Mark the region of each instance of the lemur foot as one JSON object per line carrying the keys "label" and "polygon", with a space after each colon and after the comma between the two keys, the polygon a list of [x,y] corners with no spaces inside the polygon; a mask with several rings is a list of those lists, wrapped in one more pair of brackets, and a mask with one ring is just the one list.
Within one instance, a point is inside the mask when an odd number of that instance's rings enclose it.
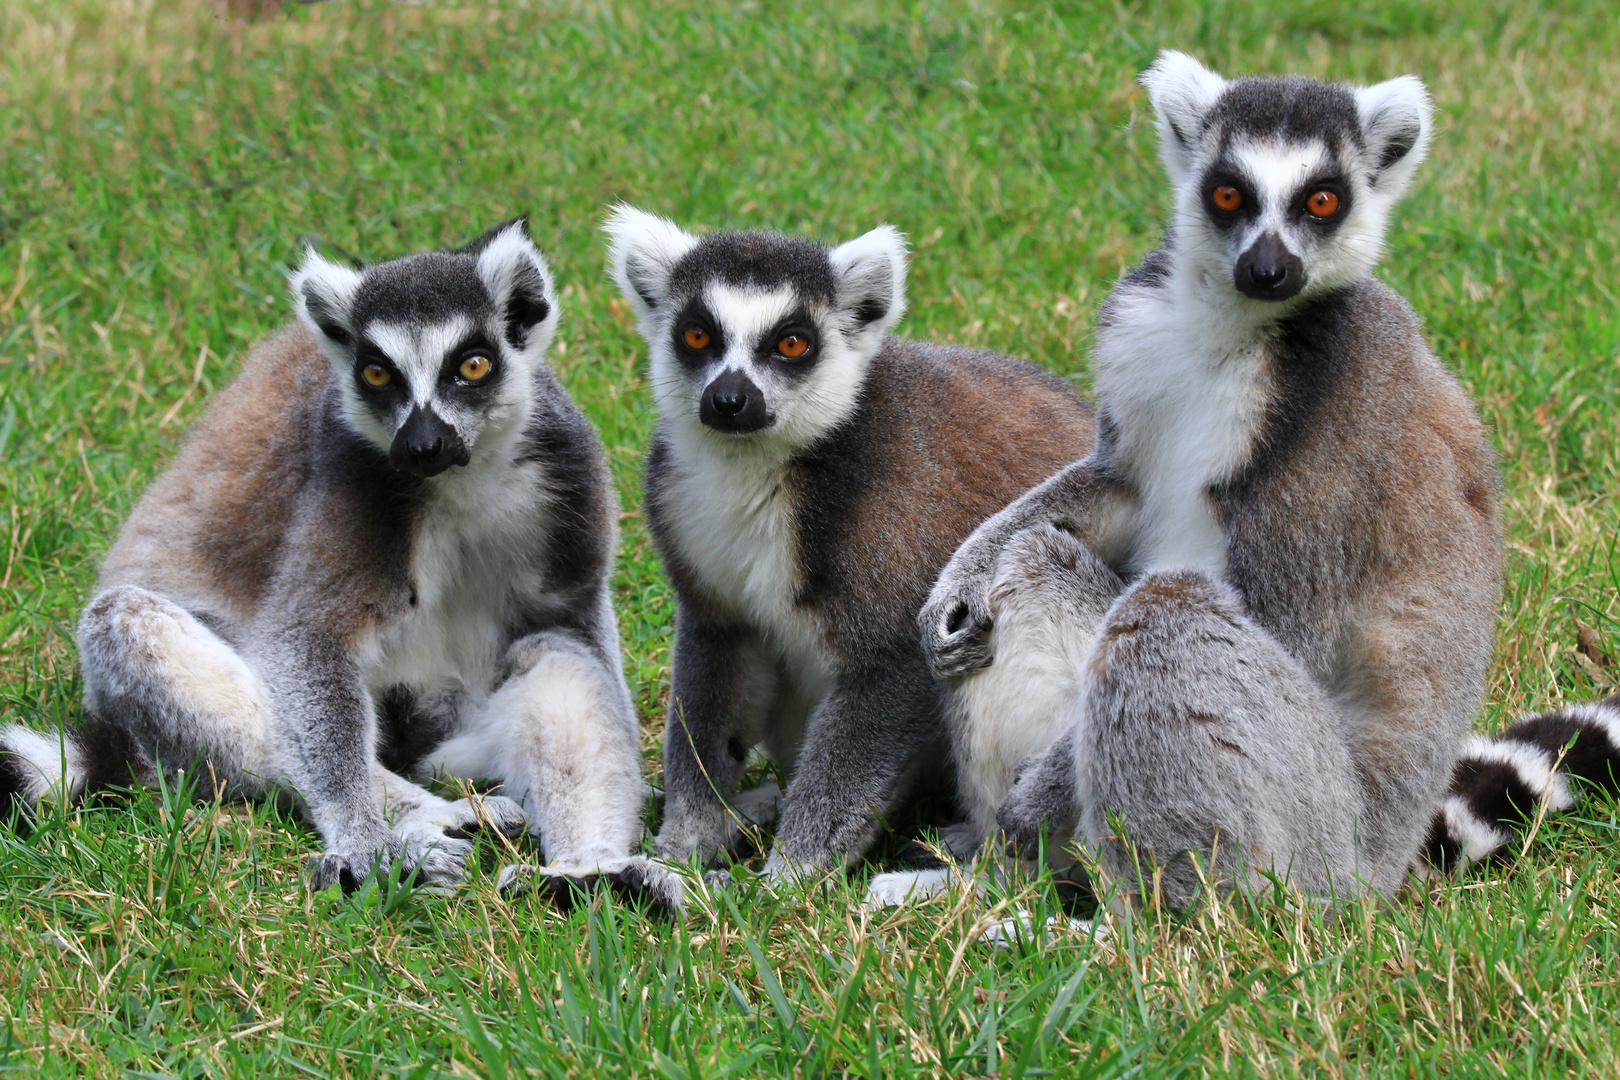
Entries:
{"label": "lemur foot", "polygon": [[890,872],[877,875],[870,881],[863,903],[865,909],[872,910],[918,902],[945,894],[962,880],[960,872],[951,867],[940,867],[926,870]]}
{"label": "lemur foot", "polygon": [[[981,930],[977,937],[978,943],[996,949],[1011,949],[1021,943],[1037,944],[1042,936],[1033,916],[1022,910],[1009,917],[993,922]],[[1044,922],[1045,937],[1051,938],[1054,931],[1067,931],[1101,945],[1107,942],[1113,932],[1108,924],[1067,917],[1050,916]]]}
{"label": "lemur foot", "polygon": [[515,839],[522,835],[527,825],[527,817],[521,804],[507,797],[495,795],[474,796],[452,802],[431,820],[447,836],[464,838],[489,828],[507,839]]}
{"label": "lemur foot", "polygon": [[684,899],[684,883],[676,872],[656,860],[638,855],[582,863],[547,866],[513,864],[502,868],[497,879],[497,893],[510,901],[535,892],[563,910],[571,909],[577,898],[604,883],[618,895],[650,901],[656,909],[671,914],[680,912]]}
{"label": "lemur foot", "polygon": [[694,813],[668,812],[663,826],[653,841],[653,850],[659,858],[672,863],[685,863],[695,855],[705,864],[720,862],[727,853],[735,854],[758,839],[749,831],[775,824],[782,798],[781,788],[772,780],[755,788],[732,795],[725,807]]}
{"label": "lemur foot", "polygon": [[459,886],[464,878],[467,858],[473,847],[470,841],[446,836],[435,829],[412,833],[390,832],[380,837],[359,840],[341,845],[310,860],[310,888],[317,893],[337,884],[345,893],[355,891],[373,873],[386,874],[396,860],[401,862],[402,878],[414,875],[417,885]]}

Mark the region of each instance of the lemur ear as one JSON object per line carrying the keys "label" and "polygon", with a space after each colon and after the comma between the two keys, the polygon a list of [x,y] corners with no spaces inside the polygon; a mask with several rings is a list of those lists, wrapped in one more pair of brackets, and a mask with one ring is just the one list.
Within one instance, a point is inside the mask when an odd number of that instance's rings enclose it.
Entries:
{"label": "lemur ear", "polygon": [[907,246],[904,236],[895,227],[884,224],[833,249],[829,256],[836,284],[838,308],[852,312],[858,329],[864,329],[875,324],[881,330],[886,330],[898,323],[904,314],[906,302]]}
{"label": "lemur ear", "polygon": [[1426,154],[1432,129],[1432,106],[1425,86],[1417,77],[1406,75],[1358,90],[1355,94],[1368,159],[1373,171],[1375,188],[1382,195],[1397,197],[1406,187]]}
{"label": "lemur ear", "polygon": [[678,262],[698,243],[697,238],[687,233],[668,220],[621,203],[611,210],[602,228],[608,237],[610,272],[622,294],[635,308],[640,319],[644,321],[667,299],[670,276]]}
{"label": "lemur ear", "polygon": [[1166,49],[1138,78],[1147,91],[1157,118],[1162,159],[1173,181],[1184,175],[1203,128],[1204,120],[1226,88],[1226,81],[1188,54]]}
{"label": "lemur ear", "polygon": [[537,326],[549,330],[555,323],[554,285],[548,264],[530,237],[525,218],[518,218],[492,229],[466,250],[476,254],[476,270],[502,317],[506,339],[513,348],[527,350],[538,346],[541,352],[549,339],[537,340],[533,332]]}
{"label": "lemur ear", "polygon": [[327,260],[312,247],[306,247],[303,263],[291,276],[290,283],[299,319],[334,351],[345,352],[354,346],[355,331],[351,317],[354,298],[362,277],[353,269]]}

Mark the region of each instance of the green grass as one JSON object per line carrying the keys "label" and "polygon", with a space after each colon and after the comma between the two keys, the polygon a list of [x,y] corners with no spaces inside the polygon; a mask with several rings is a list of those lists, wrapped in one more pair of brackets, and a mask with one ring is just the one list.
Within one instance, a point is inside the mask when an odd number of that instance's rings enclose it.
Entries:
{"label": "green grass", "polygon": [[[472,237],[492,221],[526,210],[566,289],[556,367],[604,433],[626,508],[618,597],[628,668],[643,715],[653,781],[673,603],[636,512],[640,454],[652,419],[635,335],[606,281],[596,223],[616,198],[707,228],[769,226],[835,240],[891,220],[916,247],[906,332],[998,347],[1082,379],[1094,308],[1120,270],[1152,246],[1167,207],[1136,72],[1163,46],[1185,47],[1225,71],[1289,71],[1368,81],[1412,70],[1428,80],[1440,109],[1439,137],[1398,222],[1382,272],[1425,315],[1435,345],[1475,393],[1502,455],[1510,559],[1485,727],[1557,699],[1594,697],[1617,670],[1570,656],[1581,621],[1599,651],[1620,655],[1620,298],[1620,22],[1611,3],[1155,4],[864,4],[806,13],[786,4],[444,8],[332,4],[244,22],[201,2],[9,0],[0,9],[0,701],[5,719],[52,725],[77,713],[73,622],[117,524],[251,344],[289,317],[283,276],[307,234],[335,252],[376,259]],[[200,804],[170,792],[51,817],[26,838],[0,832],[0,1069],[63,1074],[702,1076],[805,1075],[1442,1074],[1620,1072],[1620,811],[1608,800],[1544,825],[1519,859],[1326,925],[1269,898],[1239,899],[1179,921],[1153,911],[1117,922],[1107,946],[1060,932],[1040,948],[991,953],[969,941],[980,911],[959,899],[868,919],[856,906],[865,872],[828,891],[775,897],[745,889],[672,925],[603,899],[572,913],[496,900],[487,868],[457,897],[414,896],[386,884],[344,900],[306,894],[300,866],[316,835],[271,809]]]}

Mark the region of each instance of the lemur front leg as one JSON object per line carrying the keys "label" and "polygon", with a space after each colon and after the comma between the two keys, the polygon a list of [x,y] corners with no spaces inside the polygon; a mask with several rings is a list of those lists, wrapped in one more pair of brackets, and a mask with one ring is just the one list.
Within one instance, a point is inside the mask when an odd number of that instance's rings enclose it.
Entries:
{"label": "lemur front leg", "polygon": [[310,623],[289,620],[257,627],[247,652],[269,690],[272,717],[271,738],[278,776],[291,783],[323,840],[324,852],[313,868],[311,887],[318,891],[336,883],[351,890],[374,870],[384,872],[397,859],[406,873],[417,872],[425,883],[460,884],[472,844],[429,829],[403,835],[388,825],[380,796],[386,789],[377,776],[373,707],[351,652],[338,634]]}
{"label": "lemur front leg", "polygon": [[776,667],[750,632],[707,621],[682,607],[677,613],[672,686],[664,742],[665,805],[664,822],[653,844],[659,857],[682,863],[695,854],[710,862],[742,842],[750,819],[728,804],[749,750],[764,737],[763,724],[777,693]]}
{"label": "lemur front leg", "polygon": [[982,523],[961,545],[939,577],[918,616],[924,652],[936,677],[962,676],[990,666],[994,654],[990,631],[996,622],[990,597],[1003,551],[1015,536],[1034,526],[1050,525],[1070,534],[1094,552],[1106,557],[1120,526],[1118,512],[1127,506],[1129,493],[1095,456],[1066,467]]}
{"label": "lemur front leg", "polygon": [[768,878],[777,879],[853,865],[866,853],[912,783],[925,753],[945,735],[940,690],[918,654],[897,649],[857,671],[844,674],[810,719],[796,770],[786,792],[775,844],[763,870]]}

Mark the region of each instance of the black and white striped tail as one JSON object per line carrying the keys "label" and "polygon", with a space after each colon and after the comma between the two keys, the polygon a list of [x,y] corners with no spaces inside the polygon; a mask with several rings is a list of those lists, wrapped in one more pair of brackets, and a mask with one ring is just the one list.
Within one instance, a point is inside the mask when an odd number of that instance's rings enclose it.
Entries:
{"label": "black and white striped tail", "polygon": [[1449,794],[1433,821],[1424,854],[1430,867],[1456,870],[1499,853],[1544,804],[1550,812],[1570,809],[1580,794],[1579,785],[1572,791],[1571,776],[1610,792],[1620,791],[1620,697],[1619,693],[1597,704],[1573,705],[1519,721],[1494,738],[1471,737],[1455,767]]}

